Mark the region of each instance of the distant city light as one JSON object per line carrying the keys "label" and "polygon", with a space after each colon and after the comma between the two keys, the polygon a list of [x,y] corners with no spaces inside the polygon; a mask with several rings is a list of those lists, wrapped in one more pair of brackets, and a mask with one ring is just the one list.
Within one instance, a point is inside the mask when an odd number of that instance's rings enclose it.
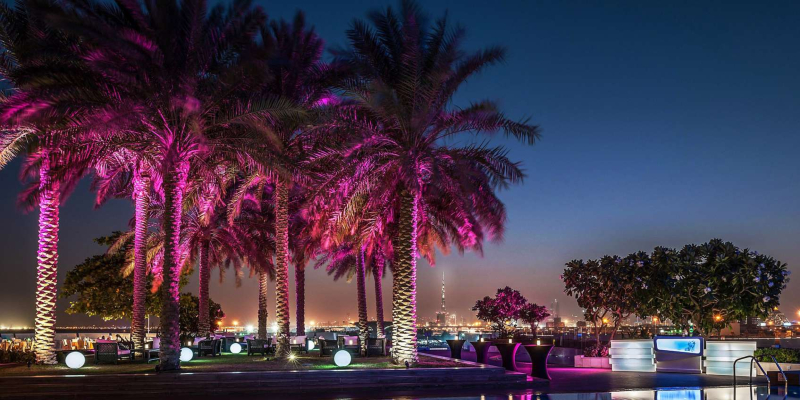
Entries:
{"label": "distant city light", "polygon": [[246,328],[247,331],[250,332],[254,331],[254,326],[252,325],[248,325]]}
{"label": "distant city light", "polygon": [[234,326],[238,326],[238,321],[236,320],[234,320],[233,323]]}

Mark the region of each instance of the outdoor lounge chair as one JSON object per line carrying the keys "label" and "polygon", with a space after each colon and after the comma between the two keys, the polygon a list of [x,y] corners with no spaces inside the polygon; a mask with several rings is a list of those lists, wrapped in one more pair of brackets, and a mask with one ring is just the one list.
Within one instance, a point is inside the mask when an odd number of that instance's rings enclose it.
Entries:
{"label": "outdoor lounge chair", "polygon": [[340,349],[344,349],[349,351],[354,354],[360,354],[360,340],[358,336],[338,336],[338,345]]}
{"label": "outdoor lounge chair", "polygon": [[271,353],[274,353],[274,349],[271,348],[272,338],[265,339],[251,339],[247,340],[247,356],[253,355],[257,353],[261,354],[262,356],[266,356]]}
{"label": "outdoor lounge chair", "polygon": [[320,357],[327,356],[331,356],[338,348],[338,340],[319,338],[318,343],[320,353]]}
{"label": "outdoor lounge chair", "polygon": [[220,355],[221,357],[221,341],[218,339],[205,339],[197,342],[197,348],[198,358],[205,354],[209,354],[213,357]]}
{"label": "outdoor lounge chair", "polygon": [[386,338],[369,338],[367,346],[367,356],[373,355],[384,356],[386,355]]}
{"label": "outdoor lounge chair", "polygon": [[132,354],[130,350],[122,348],[117,341],[99,340],[95,344],[95,363],[109,362],[112,363],[117,364],[120,359],[132,360]]}
{"label": "outdoor lounge chair", "polygon": [[303,352],[308,353],[306,342],[306,336],[294,336],[290,338],[289,349],[290,347],[290,352]]}
{"label": "outdoor lounge chair", "polygon": [[159,358],[160,344],[160,337],[154,337],[151,342],[145,344],[145,357],[148,363],[151,360]]}

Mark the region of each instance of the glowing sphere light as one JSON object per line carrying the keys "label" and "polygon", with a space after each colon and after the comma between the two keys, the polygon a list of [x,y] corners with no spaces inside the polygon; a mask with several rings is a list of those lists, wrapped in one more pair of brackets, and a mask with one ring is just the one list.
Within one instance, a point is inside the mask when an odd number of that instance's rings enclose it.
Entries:
{"label": "glowing sphere light", "polygon": [[179,358],[181,362],[187,362],[193,359],[193,351],[190,349],[185,347],[181,349]]}
{"label": "glowing sphere light", "polygon": [[238,354],[242,351],[242,347],[241,344],[237,343],[233,343],[230,347],[230,352],[234,354]]}
{"label": "glowing sphere light", "polygon": [[74,369],[78,369],[85,365],[85,355],[77,351],[73,351],[68,354],[65,359],[66,364],[69,368]]}
{"label": "glowing sphere light", "polygon": [[315,342],[313,341],[308,341],[307,344],[307,350],[310,351],[314,349],[315,347]]}
{"label": "glowing sphere light", "polygon": [[335,365],[339,367],[343,367],[347,366],[351,363],[352,359],[351,354],[347,351],[342,349],[335,352],[333,358]]}

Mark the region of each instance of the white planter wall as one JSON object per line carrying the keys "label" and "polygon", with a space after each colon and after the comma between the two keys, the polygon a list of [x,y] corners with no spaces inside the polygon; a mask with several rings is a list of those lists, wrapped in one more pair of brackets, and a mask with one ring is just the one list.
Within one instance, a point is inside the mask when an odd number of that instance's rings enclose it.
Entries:
{"label": "white planter wall", "polygon": [[574,358],[574,366],[577,368],[592,368],[611,369],[610,359],[606,357],[585,357],[581,355],[575,355]]}
{"label": "white planter wall", "polygon": [[[721,341],[717,342],[706,342],[705,357],[704,365],[707,374],[714,375],[733,375],[733,364],[736,359],[747,356],[753,356],[756,349],[756,342],[734,341]],[[736,376],[749,376],[751,373],[749,360],[745,359],[736,364]]]}
{"label": "white planter wall", "polygon": [[654,345],[653,340],[612,340],[609,351],[610,357],[610,362],[613,371],[656,372],[655,360]]}

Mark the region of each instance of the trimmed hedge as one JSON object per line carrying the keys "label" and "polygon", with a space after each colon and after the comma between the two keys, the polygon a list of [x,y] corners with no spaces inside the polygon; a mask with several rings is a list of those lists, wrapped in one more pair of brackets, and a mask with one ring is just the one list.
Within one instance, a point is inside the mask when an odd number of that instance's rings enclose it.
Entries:
{"label": "trimmed hedge", "polygon": [[10,350],[11,351],[0,350],[0,363],[26,363],[35,361],[35,355],[32,351],[28,351]]}
{"label": "trimmed hedge", "polygon": [[776,361],[780,363],[800,363],[800,350],[788,348],[760,348],[755,351],[754,355],[759,362],[773,362],[771,357],[775,357]]}

